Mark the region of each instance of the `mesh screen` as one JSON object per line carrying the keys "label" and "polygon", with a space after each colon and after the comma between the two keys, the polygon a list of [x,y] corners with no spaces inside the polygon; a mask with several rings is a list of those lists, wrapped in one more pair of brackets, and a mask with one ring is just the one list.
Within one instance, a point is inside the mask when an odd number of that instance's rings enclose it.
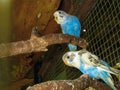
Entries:
{"label": "mesh screen", "polygon": [[[82,37],[88,41],[89,43],[89,48],[88,46],[89,51],[90,51],[102,58],[106,61],[112,66],[113,66],[117,63],[120,62],[120,4],[119,0],[97,0],[93,8],[89,13],[87,17],[83,23],[83,25],[86,30],[87,31],[82,33]],[[117,79],[114,78],[116,82]]]}
{"label": "mesh screen", "polygon": [[[89,44],[88,50],[93,53],[102,58],[106,61],[112,66],[113,66],[118,62],[120,62],[120,2],[119,2],[120,0],[96,0],[96,1],[92,9],[89,13],[87,17],[82,24],[82,25],[86,30],[86,32],[81,31],[81,37],[87,40]],[[61,72],[65,71],[67,76],[66,79],[73,79],[79,77],[79,76],[81,73],[80,71],[75,68],[69,67],[65,65],[64,64],[61,58],[64,53],[69,50],[63,50],[62,52],[59,52],[59,55],[54,56],[55,62],[53,62],[53,65],[45,76],[44,78],[45,80],[43,81],[55,79]],[[117,80],[114,76],[114,81],[118,81]],[[77,13],[78,15],[80,14],[78,13]],[[68,49],[68,47],[66,48]]]}

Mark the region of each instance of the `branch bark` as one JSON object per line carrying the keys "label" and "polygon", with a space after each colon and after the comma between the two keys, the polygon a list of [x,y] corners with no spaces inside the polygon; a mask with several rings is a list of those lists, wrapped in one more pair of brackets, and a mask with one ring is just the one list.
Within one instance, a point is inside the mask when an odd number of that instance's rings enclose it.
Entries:
{"label": "branch bark", "polygon": [[85,42],[87,41],[81,38],[75,38],[74,36],[62,34],[48,34],[50,35],[41,36],[43,37],[38,37],[34,35],[31,36],[30,40],[25,41],[21,41],[15,42],[4,44],[0,44],[0,51],[1,49],[0,56],[1,58],[9,56],[16,55],[26,53],[28,53],[42,51],[47,51],[47,46],[55,44],[70,43],[77,45],[82,48],[86,48],[88,44],[89,43]]}
{"label": "branch bark", "polygon": [[[79,79],[71,80],[58,80],[54,81],[56,80],[50,81],[49,81],[39,84],[37,84],[33,86],[29,86],[26,90],[112,90],[108,85],[104,84],[104,83],[97,80],[93,80],[89,78],[87,79],[81,78],[77,78]],[[90,87],[93,89],[87,89],[85,88],[89,88]],[[120,88],[119,86],[118,88]]]}

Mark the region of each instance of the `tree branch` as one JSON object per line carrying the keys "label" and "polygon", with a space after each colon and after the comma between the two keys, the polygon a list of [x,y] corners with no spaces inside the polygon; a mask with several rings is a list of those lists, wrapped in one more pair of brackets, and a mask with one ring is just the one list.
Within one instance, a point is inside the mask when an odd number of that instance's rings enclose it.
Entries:
{"label": "tree branch", "polygon": [[0,56],[1,58],[9,56],[16,55],[26,53],[28,53],[42,51],[47,51],[47,46],[55,44],[70,43],[77,45],[82,48],[86,48],[88,44],[89,43],[85,42],[87,41],[81,38],[75,38],[74,36],[62,34],[48,34],[50,35],[41,36],[43,37],[38,37],[34,35],[31,36],[30,40],[25,41],[21,41],[15,42],[4,44],[0,44],[0,51],[1,49]]}
{"label": "tree branch", "polygon": [[84,89],[88,90],[90,89],[85,89],[89,87],[95,88],[90,90],[112,90],[108,85],[104,84],[104,83],[97,80],[93,80],[89,78],[87,79],[81,78],[77,78],[79,79],[71,80],[57,80],[49,81],[39,84],[37,84],[33,86],[29,86],[26,90],[86,90]]}

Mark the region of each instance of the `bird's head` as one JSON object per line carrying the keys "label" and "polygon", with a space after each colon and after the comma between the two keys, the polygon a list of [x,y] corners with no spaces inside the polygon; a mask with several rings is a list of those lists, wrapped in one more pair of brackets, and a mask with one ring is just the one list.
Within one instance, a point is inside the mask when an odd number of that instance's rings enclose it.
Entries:
{"label": "bird's head", "polygon": [[72,51],[65,53],[62,58],[64,63],[66,64],[64,65],[67,65],[71,67],[75,67],[79,69],[80,65],[80,58],[77,52],[75,51]]}
{"label": "bird's head", "polygon": [[69,15],[65,12],[61,10],[57,10],[59,11],[54,12],[54,14],[53,14],[55,18],[55,20],[58,24],[62,24],[65,20],[66,22],[66,16]]}

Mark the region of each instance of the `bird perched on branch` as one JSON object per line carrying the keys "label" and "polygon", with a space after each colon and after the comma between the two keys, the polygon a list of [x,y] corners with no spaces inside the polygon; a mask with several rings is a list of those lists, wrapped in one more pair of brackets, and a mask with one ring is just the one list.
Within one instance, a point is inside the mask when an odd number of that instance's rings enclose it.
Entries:
{"label": "bird perched on branch", "polygon": [[[57,10],[59,11],[54,12],[55,21],[59,24],[60,24],[61,28],[63,33],[66,34],[72,35],[76,37],[80,37],[81,24],[80,23],[79,19],[75,16],[68,14],[65,12],[61,10]],[[68,44],[69,49],[70,51],[74,51],[77,50],[77,46],[70,44]]]}
{"label": "bird perched on branch", "polygon": [[120,76],[120,70],[115,69],[109,66],[108,63],[99,58],[95,55],[84,49],[77,51],[71,51],[64,54],[62,58],[65,64],[69,66],[74,67],[78,69],[83,73],[82,77],[84,77],[88,76],[92,78],[99,79],[101,79],[109,86],[114,90],[117,90],[115,86],[114,87],[114,83],[111,75],[109,74],[113,74],[118,76],[119,74]]}

